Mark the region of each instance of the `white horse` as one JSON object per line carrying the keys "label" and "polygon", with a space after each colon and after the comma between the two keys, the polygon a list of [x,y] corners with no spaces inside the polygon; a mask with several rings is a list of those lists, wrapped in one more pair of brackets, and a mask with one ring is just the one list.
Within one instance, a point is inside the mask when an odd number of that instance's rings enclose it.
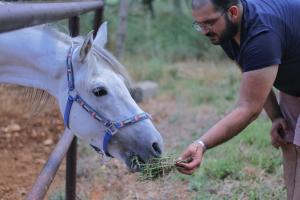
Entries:
{"label": "white horse", "polygon": [[132,98],[125,84],[129,82],[125,68],[104,48],[107,41],[107,24],[103,22],[94,40],[91,33],[87,35],[85,39],[76,39],[44,26],[39,26],[0,34],[0,83],[11,83],[41,89],[46,91],[56,98],[65,122],[65,126],[75,133],[77,137],[87,142],[97,151],[124,161],[132,171],[137,167],[131,161],[133,156],[137,156],[141,161],[145,162],[154,157],[160,156],[163,150],[163,144],[162,137],[153,125],[148,114],[142,111]]}

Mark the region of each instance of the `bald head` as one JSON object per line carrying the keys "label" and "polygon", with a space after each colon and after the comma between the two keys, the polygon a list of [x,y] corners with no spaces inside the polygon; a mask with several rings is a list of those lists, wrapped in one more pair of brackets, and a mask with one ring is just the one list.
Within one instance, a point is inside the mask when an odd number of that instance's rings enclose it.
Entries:
{"label": "bald head", "polygon": [[216,10],[221,10],[225,11],[229,8],[234,5],[236,5],[240,4],[240,0],[192,0],[192,8],[193,10],[197,10],[208,4],[208,3],[212,3],[214,6]]}

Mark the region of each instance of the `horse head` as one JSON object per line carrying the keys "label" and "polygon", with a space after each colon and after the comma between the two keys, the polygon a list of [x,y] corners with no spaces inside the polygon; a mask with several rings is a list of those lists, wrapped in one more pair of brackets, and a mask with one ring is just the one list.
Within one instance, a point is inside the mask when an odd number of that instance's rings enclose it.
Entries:
{"label": "horse head", "polygon": [[[81,139],[90,144],[96,151],[101,152],[106,155],[114,157],[124,161],[131,170],[137,169],[132,160],[132,156],[137,156],[141,162],[146,162],[151,158],[160,156],[163,150],[163,142],[161,136],[152,123],[148,114],[143,112],[132,98],[127,87],[130,82],[123,67],[105,48],[107,41],[107,24],[103,23],[99,29],[94,40],[92,33],[88,34],[82,42],[73,45],[69,52],[67,64],[68,66],[68,73],[67,78],[69,87],[63,84],[63,89],[64,93],[59,101],[61,110],[65,110],[64,116],[66,125],[69,128]],[[65,94],[69,94],[68,98]],[[66,88],[69,88],[67,93]]]}

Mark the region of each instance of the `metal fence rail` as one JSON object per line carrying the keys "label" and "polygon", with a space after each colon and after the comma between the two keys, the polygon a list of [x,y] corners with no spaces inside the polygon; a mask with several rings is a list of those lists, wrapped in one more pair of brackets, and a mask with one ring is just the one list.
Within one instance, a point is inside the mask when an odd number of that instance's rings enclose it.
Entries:
{"label": "metal fence rail", "polygon": [[43,199],[49,187],[52,182],[59,167],[67,151],[73,140],[74,136],[69,130],[66,130],[54,149],[51,154],[47,162],[44,166],[41,172],[31,190],[27,195],[26,200],[28,200]]}
{"label": "metal fence rail", "polygon": [[[102,21],[104,6],[104,2],[101,0],[96,1],[56,3],[9,3],[11,4],[4,3],[0,4],[0,34],[6,32],[22,28],[46,23],[56,21],[62,19],[69,18],[69,29],[72,37],[79,35],[79,19],[78,15],[90,11],[95,11],[94,24],[94,33],[95,35]],[[26,196],[26,200],[39,200],[44,198],[66,153],[67,153],[66,162],[66,200],[74,200],[76,197],[76,169],[77,147],[77,139],[69,130],[65,130],[63,135],[52,152],[47,162],[44,166],[31,190]]]}
{"label": "metal fence rail", "polygon": [[0,4],[0,33],[31,26],[45,23],[67,18],[71,17],[90,11],[102,8],[104,4],[103,1],[97,1],[74,2],[62,3],[4,3]]}

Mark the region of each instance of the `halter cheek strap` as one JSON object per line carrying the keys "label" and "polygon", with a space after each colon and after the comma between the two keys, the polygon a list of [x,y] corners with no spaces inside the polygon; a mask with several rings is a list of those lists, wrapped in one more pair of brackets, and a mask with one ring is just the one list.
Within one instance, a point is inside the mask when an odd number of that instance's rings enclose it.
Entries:
{"label": "halter cheek strap", "polygon": [[[147,119],[152,119],[150,115],[144,112],[124,120],[120,122],[117,122],[107,119],[101,115],[87,103],[83,100],[75,89],[73,69],[72,63],[73,45],[72,45],[69,51],[67,58],[67,69],[68,91],[68,98],[64,114],[64,123],[67,128],[69,128],[69,119],[72,106],[74,101],[76,102],[95,119],[103,124],[106,128],[103,140],[102,149],[102,153],[103,153],[107,156],[112,157],[108,151],[108,145],[113,135],[114,135],[121,129],[125,127]],[[97,152],[101,151],[98,147],[91,145]]]}

